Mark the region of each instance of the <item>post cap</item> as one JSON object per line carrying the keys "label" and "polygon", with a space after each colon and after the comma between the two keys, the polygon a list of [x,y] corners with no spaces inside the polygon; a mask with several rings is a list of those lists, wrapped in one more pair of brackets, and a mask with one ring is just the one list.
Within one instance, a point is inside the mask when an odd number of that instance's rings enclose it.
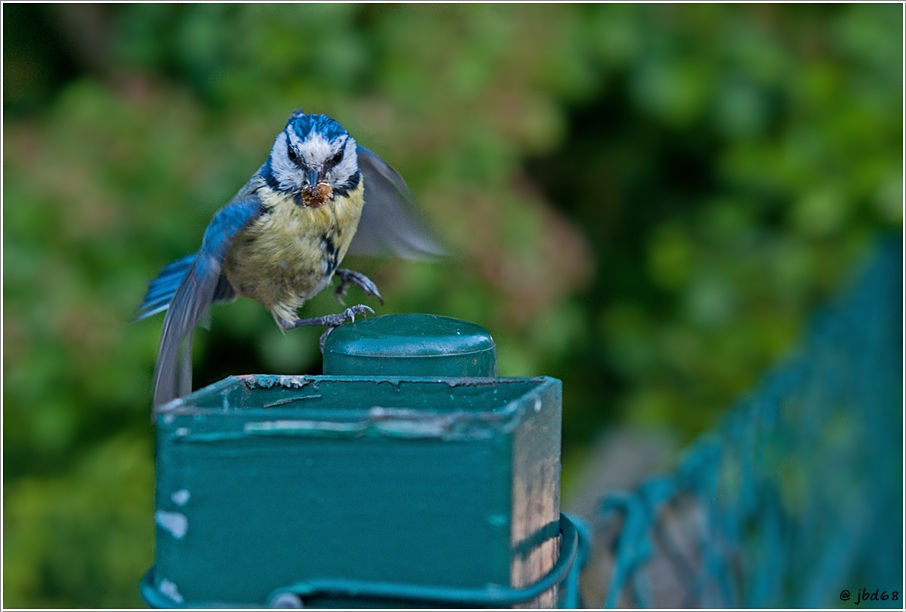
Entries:
{"label": "post cap", "polygon": [[489,332],[477,324],[453,318],[428,314],[395,314],[360,320],[335,328],[327,338],[324,349],[323,374],[330,376],[391,376],[456,377],[493,377],[497,376],[496,346]]}

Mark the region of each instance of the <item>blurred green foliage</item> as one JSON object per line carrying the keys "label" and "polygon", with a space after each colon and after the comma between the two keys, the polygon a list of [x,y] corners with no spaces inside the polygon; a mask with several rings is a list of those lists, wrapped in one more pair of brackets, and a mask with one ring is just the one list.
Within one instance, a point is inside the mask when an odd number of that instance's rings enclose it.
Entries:
{"label": "blurred green foliage", "polygon": [[[4,603],[8,606],[138,606],[137,579],[152,562],[153,431],[148,424],[151,378],[161,319],[127,325],[149,281],[163,264],[196,249],[207,221],[263,161],[278,130],[295,107],[331,115],[398,169],[456,256],[442,264],[363,259],[348,263],[376,281],[388,303],[379,313],[425,311],[485,324],[498,342],[501,375],[549,374],[565,380],[564,467],[603,426],[618,419],[677,428],[686,438],[703,429],[793,343],[806,316],[857,263],[874,233],[902,225],[902,7],[895,5],[173,5],[4,5],[4,310]],[[247,299],[213,311],[211,331],[196,334],[196,386],[239,372],[318,373],[317,329],[281,334],[263,308]],[[306,307],[307,317],[337,310],[326,291]]]}

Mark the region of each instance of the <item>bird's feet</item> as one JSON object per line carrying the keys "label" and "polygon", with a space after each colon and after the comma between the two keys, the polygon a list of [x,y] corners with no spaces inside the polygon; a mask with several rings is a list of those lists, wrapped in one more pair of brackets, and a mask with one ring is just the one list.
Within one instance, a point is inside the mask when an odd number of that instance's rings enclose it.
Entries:
{"label": "bird's feet", "polygon": [[303,319],[296,319],[290,326],[286,327],[287,330],[305,326],[325,326],[328,328],[321,336],[319,340],[319,344],[322,354],[327,337],[335,328],[349,321],[355,322],[355,316],[362,316],[368,314],[374,314],[374,310],[366,305],[360,304],[345,309],[343,312],[335,314]]}
{"label": "bird's feet", "polygon": [[358,287],[366,294],[376,297],[383,306],[383,300],[376,285],[365,275],[348,269],[336,269],[335,276],[340,279],[340,283],[335,292],[335,296],[339,303],[345,306],[345,302],[341,299],[345,296],[349,285],[354,285]]}
{"label": "bird's feet", "polygon": [[337,327],[348,321],[355,322],[355,315],[364,315],[367,313],[374,314],[374,310],[365,305],[360,304],[349,308],[341,313],[333,315],[328,315],[328,317],[333,317],[332,321],[337,321],[334,323],[328,324],[328,328],[322,334],[319,339],[319,347],[323,356],[326,341],[331,332]]}
{"label": "bird's feet", "polygon": [[374,314],[374,310],[370,307],[364,304],[360,304],[345,309],[343,312],[319,317],[301,319],[297,319],[283,329],[288,330],[306,326],[326,326],[330,328],[337,327],[349,321],[354,321],[356,316],[360,316],[368,314]]}
{"label": "bird's feet", "polygon": [[346,308],[343,312],[331,315],[327,315],[320,318],[324,320],[323,324],[331,328],[337,327],[347,322],[354,322],[356,316],[363,316],[369,314],[375,314],[374,310],[369,306],[361,304]]}

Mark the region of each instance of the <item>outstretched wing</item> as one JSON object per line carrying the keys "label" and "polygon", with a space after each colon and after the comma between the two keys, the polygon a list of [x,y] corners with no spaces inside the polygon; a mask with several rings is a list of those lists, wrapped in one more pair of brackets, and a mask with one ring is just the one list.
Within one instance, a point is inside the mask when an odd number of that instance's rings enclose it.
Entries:
{"label": "outstretched wing", "polygon": [[185,276],[186,272],[191,266],[195,258],[194,252],[165,266],[149,284],[148,290],[142,303],[131,322],[136,322],[152,316],[167,309],[179,285]]}
{"label": "outstretched wing", "polygon": [[191,351],[191,335],[196,325],[214,299],[221,281],[222,264],[236,236],[265,210],[257,199],[249,199],[226,206],[216,214],[206,229],[201,247],[187,268],[170,302],[164,322],[154,377],[154,409],[191,389],[191,369],[184,360],[181,375],[177,364],[180,346],[189,335],[187,350]]}
{"label": "outstretched wing", "polygon": [[364,177],[364,206],[358,227],[349,248],[349,254],[394,255],[409,259],[432,259],[445,254],[445,250],[430,234],[424,222],[417,217],[414,207],[414,200],[403,178],[386,162],[370,150],[359,145],[357,151],[359,169]]}
{"label": "outstretched wing", "polygon": [[[149,283],[149,288],[143,301],[132,321],[133,323],[167,310],[179,286],[194,262],[196,255],[193,253],[169,264],[162,269],[156,278]],[[236,297],[235,291],[222,272],[212,299],[213,303],[229,301]]]}

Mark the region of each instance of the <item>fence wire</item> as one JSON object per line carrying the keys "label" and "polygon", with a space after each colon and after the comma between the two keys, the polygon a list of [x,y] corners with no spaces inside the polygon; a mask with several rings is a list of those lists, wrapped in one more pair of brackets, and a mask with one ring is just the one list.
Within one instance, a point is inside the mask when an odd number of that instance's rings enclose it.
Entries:
{"label": "fence wire", "polygon": [[608,543],[614,558],[610,575],[585,578],[608,582],[603,607],[666,605],[651,597],[666,574],[651,571],[652,557],[666,558],[674,588],[668,605],[688,607],[903,607],[903,245],[901,239],[882,239],[862,277],[815,317],[798,352],[768,374],[760,385],[741,399],[719,428],[690,445],[673,473],[649,478],[633,491],[608,494],[601,502],[593,524],[599,544],[604,533],[615,533]]}

